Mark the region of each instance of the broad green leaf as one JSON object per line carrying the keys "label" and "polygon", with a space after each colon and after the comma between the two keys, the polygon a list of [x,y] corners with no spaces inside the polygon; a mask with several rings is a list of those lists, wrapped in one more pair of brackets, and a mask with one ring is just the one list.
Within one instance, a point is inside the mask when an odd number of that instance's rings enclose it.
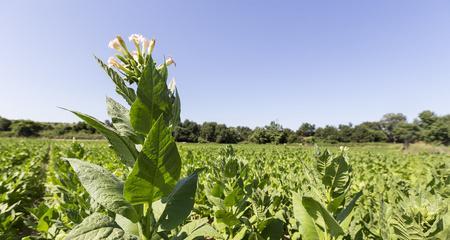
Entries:
{"label": "broad green leaf", "polygon": [[296,193],[293,193],[292,197],[293,205],[293,213],[295,218],[299,223],[300,221],[301,227],[300,225],[302,235],[305,239],[312,240],[319,240],[319,234],[316,226],[313,219],[308,213],[303,205],[302,200],[300,194]]}
{"label": "broad green leaf", "polygon": [[38,223],[36,227],[37,230],[41,232],[48,232],[50,226],[49,223],[51,223],[52,219],[56,219],[58,215],[58,212],[53,208],[48,208],[46,212],[40,217]]}
{"label": "broad green leaf", "polygon": [[275,218],[270,218],[264,221],[264,227],[261,233],[261,235],[264,239],[277,240],[282,239],[282,238],[284,231],[284,222],[279,219]]}
{"label": "broad green leaf", "polygon": [[318,220],[320,214],[326,226],[327,231],[331,236],[336,237],[344,234],[344,232],[340,225],[338,223],[326,209],[323,205],[311,197],[303,196],[302,199],[302,204],[303,206],[306,210],[309,215],[313,218],[315,222]]}
{"label": "broad green leaf", "polygon": [[316,158],[317,160],[316,167],[318,171],[322,177],[325,175],[325,170],[328,166],[330,163],[330,154],[328,150],[324,150],[321,154],[317,149]]}
{"label": "broad green leaf", "polygon": [[125,198],[134,204],[143,203],[150,203],[170,194],[179,177],[181,168],[181,159],[172,135],[171,129],[165,125],[161,116],[155,123],[147,136],[142,149],[134,166],[132,171],[125,182],[125,190],[124,192]]}
{"label": "broad green leaf", "polygon": [[100,60],[99,58],[95,57],[100,66],[102,67],[111,79],[112,79],[116,86],[116,92],[120,95],[126,100],[129,105],[132,105],[136,98],[135,90],[131,88],[126,86],[125,82],[119,74]]}
{"label": "broad green leaf", "polygon": [[347,206],[336,216],[336,220],[340,223],[344,221],[346,217],[350,214],[353,209],[355,205],[357,200],[361,197],[362,193],[362,190],[355,194],[355,195]]}
{"label": "broad green leaf", "polygon": [[112,147],[123,163],[130,167],[132,167],[138,155],[138,153],[133,142],[132,142],[126,137],[120,136],[120,134],[105,124],[91,116],[79,112],[68,110],[76,115],[105,136],[108,140]]}
{"label": "broad green leaf", "polygon": [[180,121],[181,106],[180,97],[177,89],[175,89],[175,97],[174,101],[172,105],[172,118],[171,122],[172,126],[179,126],[177,125],[181,122]]}
{"label": "broad green leaf", "polygon": [[337,168],[334,175],[332,179],[331,190],[332,188],[332,197],[335,197],[340,195],[345,192],[350,183],[350,174],[351,170],[350,166],[347,162],[345,156],[341,155],[334,159],[333,160]]}
{"label": "broad green leaf", "polygon": [[141,135],[137,135],[134,131],[130,123],[129,110],[111,98],[107,97],[107,114],[111,117],[113,125],[117,131],[121,136],[127,137],[132,140],[136,143],[142,143],[144,139]]}
{"label": "broad green leaf", "polygon": [[136,236],[130,235],[124,232],[111,217],[104,215],[100,213],[94,213],[86,218],[78,225],[69,232],[65,239],[68,240],[127,240],[138,239]]}
{"label": "broad green leaf", "polygon": [[138,223],[134,223],[125,217],[119,214],[116,214],[115,217],[115,221],[126,233],[134,235],[139,236]]}
{"label": "broad green leaf", "polygon": [[232,213],[222,209],[220,209],[215,212],[215,217],[218,223],[223,223],[229,226],[233,226],[239,224],[240,222],[238,218]]}
{"label": "broad green leaf", "polygon": [[197,187],[198,175],[199,171],[198,170],[189,176],[179,181],[171,193],[165,200],[166,204],[164,211],[161,216],[158,222],[161,228],[165,230],[169,230],[173,229],[184,222],[189,215],[194,205],[195,194]]}
{"label": "broad green leaf", "polygon": [[193,220],[193,221],[186,224],[181,228],[180,232],[176,238],[174,239],[181,239],[190,240],[195,239],[199,237],[206,237],[215,239],[219,239],[223,236],[215,229],[210,225],[208,223],[208,218],[200,218],[202,219]]}
{"label": "broad green leaf", "polygon": [[112,174],[100,166],[76,159],[72,159],[66,158],[76,173],[81,183],[86,190],[95,201],[111,211],[121,215],[129,219],[133,222],[138,221],[138,215],[133,206],[124,199],[123,194],[123,183]]}
{"label": "broad green leaf", "polygon": [[171,108],[169,96],[169,91],[166,84],[166,79],[162,77],[156,68],[154,63],[150,57],[150,62],[147,64],[139,81],[137,89],[137,97],[130,109],[130,118],[133,128],[138,132],[145,135],[148,133],[156,119],[162,115],[167,122],[171,120]]}
{"label": "broad green leaf", "polygon": [[332,199],[327,205],[327,210],[334,214],[339,208],[345,199],[346,195],[347,194],[343,193],[342,194]]}

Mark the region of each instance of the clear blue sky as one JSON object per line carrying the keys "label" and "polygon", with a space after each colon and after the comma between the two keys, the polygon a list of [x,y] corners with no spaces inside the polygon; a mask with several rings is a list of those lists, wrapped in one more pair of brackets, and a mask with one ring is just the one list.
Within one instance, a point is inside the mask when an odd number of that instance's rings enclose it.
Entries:
{"label": "clear blue sky", "polygon": [[349,1],[241,1],[90,1],[2,1],[0,9],[0,115],[15,119],[30,119],[42,121],[78,121],[76,117],[56,107],[61,106],[91,114],[103,120],[107,118],[105,107],[105,95],[119,98],[114,92],[113,84],[95,62],[92,55],[107,59],[114,52],[106,46],[117,33],[125,37],[135,32],[157,39],[156,58],[161,60],[165,56],[173,56],[177,63],[176,68],[172,68],[171,75],[176,77],[182,100],[182,117],[198,121],[216,121],[232,125],[262,126],[275,119],[285,127],[297,128],[301,122],[311,122],[319,125],[378,120],[386,112],[403,112],[411,121],[421,110],[430,109],[439,114],[450,114],[450,1],[380,1],[359,0]]}

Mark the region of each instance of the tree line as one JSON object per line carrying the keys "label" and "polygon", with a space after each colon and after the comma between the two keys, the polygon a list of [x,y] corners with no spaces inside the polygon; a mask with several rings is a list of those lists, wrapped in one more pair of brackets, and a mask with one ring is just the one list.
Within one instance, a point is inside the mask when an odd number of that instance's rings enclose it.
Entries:
{"label": "tree line", "polygon": [[[200,124],[190,120],[186,120],[174,128],[174,136],[177,142],[204,143],[208,142],[223,143],[232,143],[249,142],[261,144],[271,143],[275,144],[294,143],[313,143],[317,142],[338,143],[358,142],[362,143],[369,142],[412,143],[420,141],[450,145],[450,115],[440,116],[428,110],[420,113],[417,118],[409,122],[404,114],[398,113],[387,113],[379,121],[365,122],[357,125],[349,124],[341,124],[337,126],[328,125],[323,127],[317,127],[311,123],[302,123],[297,130],[289,129],[274,121],[263,127],[250,128],[245,126],[231,127],[215,122],[205,122]],[[10,120],[0,117],[0,136],[34,137],[65,138],[71,137],[82,138],[101,138],[100,134],[93,128],[83,122],[73,123],[43,123],[26,120]],[[112,127],[111,122],[104,122]]]}
{"label": "tree line", "polygon": [[408,122],[406,116],[400,113],[389,113],[384,115],[380,121],[364,122],[358,125],[348,124],[341,124],[337,126],[328,125],[323,127],[316,127],[315,124],[307,123],[302,123],[297,130],[286,128],[274,121],[263,127],[257,127],[253,129],[244,126],[232,127],[228,127],[224,124],[220,124],[215,122],[206,122],[199,124],[193,121],[186,120],[176,127],[174,135],[177,141],[182,142],[205,142],[228,143],[251,142],[260,144],[273,143],[277,144],[292,143],[308,143],[321,142],[336,143],[357,142],[361,143],[368,142],[412,143],[418,141],[448,145],[450,144],[450,115],[439,116],[433,112],[428,110],[420,113],[414,121]]}

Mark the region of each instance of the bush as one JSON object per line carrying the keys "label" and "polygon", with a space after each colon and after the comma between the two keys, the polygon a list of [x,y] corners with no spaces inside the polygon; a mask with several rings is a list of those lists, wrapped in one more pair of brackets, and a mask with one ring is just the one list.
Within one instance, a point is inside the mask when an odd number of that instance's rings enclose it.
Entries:
{"label": "bush", "polygon": [[13,132],[15,136],[22,137],[34,137],[39,136],[39,132],[43,129],[42,125],[36,122],[31,121],[27,120],[21,120],[19,121],[15,121],[12,125],[12,132]]}
{"label": "bush", "polygon": [[10,129],[10,127],[12,123],[10,120],[2,117],[0,117],[0,131],[9,131]]}

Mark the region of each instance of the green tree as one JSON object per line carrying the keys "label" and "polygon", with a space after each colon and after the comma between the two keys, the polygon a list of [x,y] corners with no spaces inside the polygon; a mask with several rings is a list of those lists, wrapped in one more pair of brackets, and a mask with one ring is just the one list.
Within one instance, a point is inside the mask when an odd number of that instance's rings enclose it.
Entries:
{"label": "green tree", "polygon": [[397,125],[402,123],[406,123],[407,119],[405,115],[401,113],[390,113],[383,115],[383,116],[380,122],[382,127],[388,138],[389,143],[390,142],[395,142],[395,138],[393,132]]}
{"label": "green tree", "polygon": [[204,122],[202,125],[200,132],[200,137],[205,141],[212,142],[216,142],[216,131],[217,123],[215,122]]}
{"label": "green tree", "polygon": [[356,126],[355,126],[352,134],[351,139],[354,142],[384,142],[388,140],[388,138],[386,134],[382,129],[381,124],[378,122],[364,122],[360,124]]}
{"label": "green tree", "polygon": [[8,119],[4,118],[0,116],[0,131],[9,131],[10,129],[10,127],[12,123],[12,121]]}
{"label": "green tree", "polygon": [[235,143],[239,142],[239,133],[233,128],[229,128],[224,124],[218,124],[216,127],[216,142],[219,143]]}
{"label": "green tree", "polygon": [[339,142],[350,142],[352,137],[353,131],[354,130],[352,124],[344,125],[346,124],[340,124],[338,127],[338,138]]}
{"label": "green tree", "polygon": [[419,135],[419,128],[416,124],[403,122],[404,123],[400,123],[394,128],[393,133],[393,135],[396,143],[397,142],[401,142],[406,144],[407,145],[414,142],[418,139]]}
{"label": "green tree", "polygon": [[11,125],[12,131],[16,136],[21,137],[32,137],[39,136],[39,132],[43,129],[42,125],[36,122],[31,121],[27,120],[18,120],[20,121],[16,121]]}
{"label": "green tree", "polygon": [[315,133],[315,137],[324,141],[332,143],[335,143],[339,141],[339,132],[337,128],[333,126],[329,125],[327,125],[324,127],[318,128]]}
{"label": "green tree", "polygon": [[425,110],[418,114],[419,120],[416,121],[416,122],[419,126],[419,127],[427,129],[428,128],[440,118],[433,112],[429,110]]}
{"label": "green tree", "polygon": [[200,126],[196,122],[188,120],[183,121],[185,122],[178,124],[180,125],[176,127],[174,131],[174,136],[177,142],[198,142],[198,139],[200,135]]}
{"label": "green tree", "polygon": [[429,130],[428,130],[424,140],[428,142],[435,142],[440,143],[446,145],[450,145],[450,115],[445,115],[447,116],[440,117],[432,124],[430,125]]}
{"label": "green tree", "polygon": [[238,133],[239,137],[239,142],[245,141],[249,141],[249,138],[252,133],[252,129],[248,127],[244,126],[239,126],[235,128]]}
{"label": "green tree", "polygon": [[256,127],[250,137],[249,136],[250,141],[255,143],[262,144],[271,143],[271,138],[266,128]]}
{"label": "green tree", "polygon": [[316,129],[314,124],[306,123],[302,123],[298,130],[297,129],[297,134],[302,137],[309,137],[314,135]]}

